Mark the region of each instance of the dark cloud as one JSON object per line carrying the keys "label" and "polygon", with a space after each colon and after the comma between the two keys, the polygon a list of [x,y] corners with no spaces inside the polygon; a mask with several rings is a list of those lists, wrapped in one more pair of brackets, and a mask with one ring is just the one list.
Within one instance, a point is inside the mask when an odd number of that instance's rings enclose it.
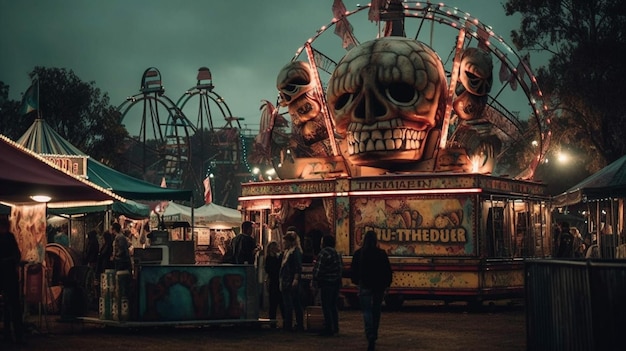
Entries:
{"label": "dark cloud", "polygon": [[[127,96],[137,94],[143,72],[150,67],[157,67],[162,74],[167,95],[175,101],[189,88],[195,85],[197,69],[204,66],[211,68],[216,92],[225,99],[233,115],[245,118],[245,124],[254,129],[258,124],[258,111],[261,99],[276,100],[275,82],[277,73],[293,56],[297,49],[322,26],[327,25],[332,18],[332,0],[211,1],[203,0],[172,1],[166,0],[117,0],[95,1],[69,0],[44,1],[30,0],[0,0],[0,48],[0,80],[9,85],[11,99],[19,99],[30,83],[27,75],[35,66],[56,67],[71,69],[84,81],[93,81],[103,92],[107,92],[113,105],[121,104]],[[499,3],[491,0],[466,1],[459,0],[445,2],[451,6],[460,6],[494,28],[501,35],[508,39],[508,33],[517,23],[506,17]],[[365,10],[351,21],[357,31],[363,29],[372,33],[362,41],[374,38],[377,26],[367,20]],[[339,39],[329,30],[319,42],[320,46],[339,55],[343,52]],[[343,0],[349,10],[357,8],[358,1]],[[439,55],[445,60],[451,43],[447,43],[446,49]]]}

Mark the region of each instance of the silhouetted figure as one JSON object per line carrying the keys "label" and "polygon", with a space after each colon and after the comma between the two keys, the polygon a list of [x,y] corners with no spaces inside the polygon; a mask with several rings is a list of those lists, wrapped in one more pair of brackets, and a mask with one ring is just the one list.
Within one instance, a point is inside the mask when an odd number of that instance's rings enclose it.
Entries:
{"label": "silhouetted figure", "polygon": [[303,317],[304,313],[301,298],[300,287],[302,271],[302,249],[300,243],[299,237],[294,228],[289,228],[287,232],[283,237],[283,244],[284,250],[282,257],[280,271],[280,288],[283,300],[284,312],[284,316],[283,329],[290,331],[293,330],[293,316],[295,312],[296,324],[296,330],[303,330]]}
{"label": "silhouetted figure", "polygon": [[338,306],[339,292],[341,285],[342,270],[343,266],[341,257],[335,249],[335,238],[330,235],[325,235],[322,239],[321,244],[322,248],[319,252],[313,270],[313,281],[320,290],[321,305],[324,318],[324,328],[320,334],[323,336],[330,336],[339,332]]}
{"label": "silhouetted figure", "polygon": [[0,215],[0,288],[4,301],[3,315],[4,325],[4,340],[10,340],[18,344],[23,343],[23,331],[22,308],[20,300],[19,269],[20,269],[21,255],[17,242],[13,233],[10,232],[10,225],[9,218],[5,215]]}
{"label": "silhouetted figure", "polygon": [[[267,245],[264,268],[267,275],[267,286],[269,297],[269,302],[268,315],[269,319],[276,319],[277,315],[277,311],[280,306],[281,313],[282,315],[284,309],[282,306],[282,299],[280,289],[280,280],[279,276],[282,258],[279,247],[277,242],[273,241]],[[270,327],[275,328],[277,324],[273,323]]]}
{"label": "silhouetted figure", "polygon": [[254,224],[254,222],[246,221],[241,224],[241,233],[234,237],[231,242],[235,263],[240,264],[255,264],[255,257],[257,250],[257,243],[252,235]]}
{"label": "silhouetted figure", "polygon": [[381,314],[381,308],[385,290],[390,286],[392,279],[392,272],[389,260],[386,252],[378,247],[376,233],[370,230],[365,233],[361,248],[355,251],[351,265],[352,282],[359,286],[359,300],[363,315],[365,334],[368,341],[368,351],[374,350],[376,341],[378,337],[378,332]]}

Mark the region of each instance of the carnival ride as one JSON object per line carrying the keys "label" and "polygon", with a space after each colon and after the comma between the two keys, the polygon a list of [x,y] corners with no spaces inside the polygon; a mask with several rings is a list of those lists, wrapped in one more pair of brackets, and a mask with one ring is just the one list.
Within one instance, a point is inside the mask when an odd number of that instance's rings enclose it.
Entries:
{"label": "carnival ride", "polygon": [[[322,27],[297,50],[291,61],[277,74],[278,106],[265,105],[255,158],[265,160],[275,168],[280,180],[243,184],[240,202],[246,216],[267,223],[270,230],[264,240],[271,240],[289,225],[295,225],[303,240],[306,257],[315,255],[314,233],[334,233],[346,267],[366,230],[375,230],[394,267],[394,280],[388,294],[388,303],[398,306],[405,297],[435,298],[476,302],[523,295],[523,257],[546,257],[551,254],[549,197],[544,194],[543,185],[533,179],[536,167],[543,161],[551,137],[549,112],[527,57],[516,52],[493,29],[468,13],[441,3],[382,1],[378,9],[369,4],[348,12],[340,1],[334,1],[332,22]],[[356,288],[345,278],[342,290],[348,301],[355,301]],[[353,27],[350,21],[363,17],[377,25]],[[449,53],[444,61],[438,53]],[[283,115],[291,117],[287,124]]]}
{"label": "carnival ride", "polygon": [[197,84],[183,93],[176,103],[165,94],[161,74],[157,68],[152,67],[145,70],[141,82],[140,93],[129,97],[118,108],[122,121],[128,124],[140,121],[138,134],[129,140],[124,153],[128,166],[128,173],[155,184],[161,184],[169,187],[193,189],[198,195],[195,199],[204,199],[205,187],[204,180],[210,177],[213,201],[221,205],[235,207],[239,190],[238,184],[251,174],[245,155],[245,142],[242,135],[240,122],[242,118],[234,117],[224,99],[214,91],[211,71],[206,67],[199,68],[197,76]]}
{"label": "carnival ride", "polygon": [[[470,154],[486,153],[484,148],[487,143],[495,166],[481,172],[523,179],[532,179],[536,168],[544,159],[551,137],[549,112],[529,63],[529,56],[517,53],[490,27],[465,11],[438,3],[407,1],[403,2],[391,1],[378,11],[377,25],[352,27],[349,21],[368,12],[368,19],[373,20],[370,5],[359,6],[356,10],[335,9],[334,17],[330,23],[322,27],[297,50],[291,61],[278,76],[277,88],[280,92],[275,115],[292,115],[292,139],[298,139],[298,133],[307,133],[295,129],[297,124],[309,122],[317,112],[324,121],[317,121],[318,137],[333,139],[337,118],[333,121],[332,103],[328,84],[340,61],[349,49],[358,48],[364,41],[384,37],[405,37],[424,44],[436,53],[449,53],[442,62],[447,80],[439,149],[465,148]],[[394,90],[387,90],[372,100],[382,109],[401,104],[414,108],[415,102],[400,100],[411,97],[393,96]],[[266,155],[278,172],[284,167],[285,153],[294,152],[274,143],[274,155]],[[403,76],[398,68],[388,87],[410,85],[412,77]],[[389,62],[380,64],[376,69],[391,71],[400,64],[391,57]],[[326,153],[338,157],[339,151],[331,142]],[[275,128],[269,132],[283,140],[284,129]],[[522,156],[527,167],[523,169],[516,168],[516,160]],[[341,37],[342,44],[339,48],[334,33]],[[375,92],[364,89],[353,96]],[[268,122],[266,130],[274,127],[274,123]],[[354,79],[345,75],[339,79]],[[499,70],[497,77],[491,71]],[[281,110],[285,105],[289,111],[285,111]],[[349,108],[360,108],[355,104]],[[283,178],[293,178],[289,174]]]}

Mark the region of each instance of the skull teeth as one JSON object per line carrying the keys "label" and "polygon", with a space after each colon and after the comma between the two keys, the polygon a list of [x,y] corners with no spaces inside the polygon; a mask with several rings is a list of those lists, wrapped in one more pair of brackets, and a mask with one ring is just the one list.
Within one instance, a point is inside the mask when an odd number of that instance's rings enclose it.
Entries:
{"label": "skull teeth", "polygon": [[408,128],[401,127],[382,130],[371,130],[351,131],[347,133],[348,150],[349,154],[353,155],[366,152],[383,151],[398,151],[419,150],[426,135],[426,131],[419,131]]}

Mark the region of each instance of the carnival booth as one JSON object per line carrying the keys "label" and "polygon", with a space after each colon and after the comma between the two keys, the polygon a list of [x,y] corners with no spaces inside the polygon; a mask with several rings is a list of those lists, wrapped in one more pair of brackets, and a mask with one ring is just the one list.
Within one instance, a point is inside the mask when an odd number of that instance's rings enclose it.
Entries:
{"label": "carnival booth", "polygon": [[[596,173],[588,177],[561,194],[554,197],[554,206],[562,212],[585,217],[587,227],[585,231],[591,235],[590,242],[599,246],[601,259],[626,258],[626,239],[624,231],[624,224],[626,220],[626,215],[624,209],[624,202],[626,198],[626,156],[623,156]],[[622,249],[618,250],[620,245],[624,245]]]}
{"label": "carnival booth", "polygon": [[24,266],[22,277],[24,297],[23,301],[27,304],[38,305],[40,312],[50,305],[58,305],[60,289],[54,289],[69,272],[78,259],[74,253],[56,245],[47,243],[46,228],[46,212],[48,208],[60,207],[68,204],[79,205],[106,205],[116,201],[125,202],[124,198],[67,172],[63,169],[5,137],[0,134],[0,162],[11,171],[0,174],[0,199],[10,210],[10,231],[15,235],[21,254]]}
{"label": "carnival booth", "polygon": [[[212,319],[240,321],[258,321],[257,285],[250,283],[256,281],[248,266],[213,267],[208,265],[200,266],[195,265],[195,241],[191,240],[191,235],[171,236],[172,232],[180,231],[187,232],[191,225],[183,226],[172,224],[163,231],[154,231],[155,245],[169,248],[166,253],[162,250],[152,250],[152,256],[139,263],[131,273],[107,271],[100,277],[98,307],[98,318],[78,317],[116,325],[123,321],[148,322],[196,323],[201,320]],[[86,182],[100,185],[130,199],[153,202],[166,200],[191,201],[192,197],[191,191],[166,188],[151,184],[116,171],[89,157],[61,137],[41,119],[37,119],[20,140],[20,144],[60,164],[73,165],[71,169],[80,171]],[[240,224],[239,213],[233,218],[219,217],[225,213],[210,206],[215,210],[204,209],[199,220],[215,226],[215,230],[229,230]],[[72,212],[72,216],[79,215],[76,211],[85,213],[94,209],[77,209],[75,204],[72,209],[59,210],[62,215]],[[210,236],[205,236],[200,243],[211,243]],[[155,252],[160,255],[159,264],[154,263]],[[50,254],[51,258],[56,260],[57,256]],[[127,210],[124,215],[132,217]],[[159,291],[170,295],[160,295]],[[220,242],[218,237],[213,243]],[[254,278],[248,279],[249,273]]]}

